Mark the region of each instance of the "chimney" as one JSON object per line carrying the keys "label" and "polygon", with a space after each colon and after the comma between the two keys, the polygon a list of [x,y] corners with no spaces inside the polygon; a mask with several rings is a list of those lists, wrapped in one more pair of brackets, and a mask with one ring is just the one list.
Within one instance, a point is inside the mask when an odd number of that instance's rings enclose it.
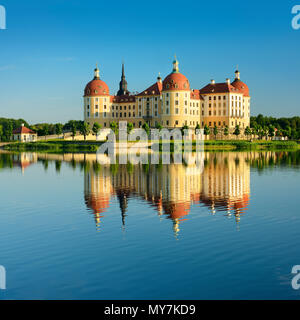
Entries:
{"label": "chimney", "polygon": [[214,85],[215,84],[215,80],[211,80],[211,84]]}
{"label": "chimney", "polygon": [[227,77],[226,82],[229,86],[230,84],[230,79],[228,78]]}

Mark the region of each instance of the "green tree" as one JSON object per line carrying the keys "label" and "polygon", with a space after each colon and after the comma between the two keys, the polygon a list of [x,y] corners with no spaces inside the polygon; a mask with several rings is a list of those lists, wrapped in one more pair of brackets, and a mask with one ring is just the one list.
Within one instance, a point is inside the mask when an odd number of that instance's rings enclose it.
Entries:
{"label": "green tree", "polygon": [[204,135],[207,135],[205,136],[210,135],[210,129],[205,123],[204,130]]}
{"label": "green tree", "polygon": [[229,134],[229,129],[227,125],[226,125],[224,129],[224,132],[223,132],[225,136],[228,136]]}
{"label": "green tree", "polygon": [[57,135],[61,135],[63,132],[63,125],[61,123],[57,123],[55,126],[55,132]]}
{"label": "green tree", "polygon": [[160,131],[161,131],[163,127],[162,126],[160,123],[156,123],[156,124],[155,128],[159,130]]}
{"label": "green tree", "polygon": [[217,140],[217,135],[219,131],[218,130],[217,126],[215,125],[213,129],[213,133],[215,137],[215,140]]}
{"label": "green tree", "polygon": [[142,127],[146,132],[149,137],[150,129],[150,128],[148,124],[146,123],[145,122],[142,126]]}
{"label": "green tree", "polygon": [[248,139],[248,135],[249,137],[252,133],[252,131],[248,125],[245,129],[244,133],[247,137]]}
{"label": "green tree", "polygon": [[201,128],[199,123],[198,122],[195,128],[195,133],[198,132],[196,131],[201,129]]}
{"label": "green tree", "polygon": [[3,127],[4,126],[0,125],[0,141],[4,140],[3,139]]}
{"label": "green tree", "polygon": [[240,129],[239,125],[236,125],[235,129],[234,130],[233,134],[236,135],[237,139],[238,137],[239,136],[241,132],[240,133]]}
{"label": "green tree", "polygon": [[90,131],[90,127],[88,123],[84,122],[81,126],[80,129],[80,133],[84,136],[84,140],[86,140],[86,137],[89,135]]}
{"label": "green tree", "polygon": [[133,123],[129,122],[127,124],[127,132],[129,135],[134,128]]}
{"label": "green tree", "polygon": [[92,130],[95,136],[97,136],[101,129],[101,125],[99,123],[95,122],[93,126]]}
{"label": "green tree", "polygon": [[189,126],[188,125],[184,125],[181,129],[182,136],[184,136],[184,132],[185,130],[189,130]]}
{"label": "green tree", "polygon": [[76,123],[72,123],[70,128],[71,130],[73,141],[74,141],[77,131],[77,127]]}
{"label": "green tree", "polygon": [[117,135],[119,126],[118,127],[118,123],[114,121],[113,120],[110,124],[111,131],[112,130],[115,134],[116,135]]}
{"label": "green tree", "polygon": [[268,129],[269,138],[270,136],[272,140],[273,136],[274,138],[275,132],[275,127],[271,125],[270,125]]}

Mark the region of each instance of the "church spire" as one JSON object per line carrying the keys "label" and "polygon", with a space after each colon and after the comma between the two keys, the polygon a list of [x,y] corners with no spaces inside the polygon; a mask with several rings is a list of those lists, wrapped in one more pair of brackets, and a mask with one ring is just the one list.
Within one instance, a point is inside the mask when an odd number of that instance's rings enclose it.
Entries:
{"label": "church spire", "polygon": [[240,80],[240,73],[238,69],[238,65],[237,68],[235,72],[235,78],[236,80]]}
{"label": "church spire", "polygon": [[119,90],[117,94],[119,96],[129,94],[128,90],[127,89],[127,82],[125,78],[124,62],[123,64],[122,62],[122,71],[121,80],[119,84]]}
{"label": "church spire", "polygon": [[94,80],[99,80],[100,78],[100,72],[98,67],[98,63],[97,62],[96,67],[94,70]]}
{"label": "church spire", "polygon": [[179,71],[179,63],[177,59],[176,54],[175,55],[173,63],[173,73],[178,73]]}

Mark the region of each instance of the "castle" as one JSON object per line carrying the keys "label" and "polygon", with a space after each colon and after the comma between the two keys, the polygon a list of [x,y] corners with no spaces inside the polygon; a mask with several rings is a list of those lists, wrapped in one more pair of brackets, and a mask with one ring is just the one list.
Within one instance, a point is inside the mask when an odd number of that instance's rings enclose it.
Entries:
{"label": "castle", "polygon": [[179,64],[176,58],[173,62],[173,70],[163,81],[159,74],[155,83],[143,91],[137,94],[132,94],[128,91],[124,68],[124,63],[122,66],[122,74],[119,89],[116,95],[110,95],[109,87],[104,81],[100,79],[100,72],[97,66],[94,72],[94,79],[87,84],[84,91],[84,120],[92,127],[95,122],[99,123],[103,128],[109,128],[112,122],[124,121],[131,122],[135,128],[139,128],[146,122],[150,127],[154,127],[158,124],[165,128],[171,129],[176,128],[180,128],[186,125],[190,128],[194,128],[198,125],[202,128],[206,125],[211,128],[215,127],[222,128],[227,127],[231,133],[238,124],[242,130],[250,125],[250,98],[248,86],[240,80],[240,72],[235,70],[235,79],[232,83],[228,78],[225,83],[217,83],[213,80],[201,89],[191,89],[189,81],[183,74],[179,72]]}

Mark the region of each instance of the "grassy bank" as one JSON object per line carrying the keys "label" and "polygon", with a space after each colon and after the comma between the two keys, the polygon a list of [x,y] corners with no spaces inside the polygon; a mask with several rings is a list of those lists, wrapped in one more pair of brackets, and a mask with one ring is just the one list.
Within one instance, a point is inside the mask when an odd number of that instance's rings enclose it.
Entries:
{"label": "grassy bank", "polygon": [[61,153],[65,153],[88,152],[96,152],[100,145],[104,142],[92,141],[94,142],[88,141],[71,141],[51,140],[46,141],[31,143],[15,143],[3,146],[4,150],[25,152],[24,151],[44,152]]}
{"label": "grassy bank", "polygon": [[230,147],[235,150],[246,149],[260,150],[279,149],[298,149],[300,146],[297,142],[293,141],[268,141],[264,140],[250,141],[243,141],[245,140],[238,141],[231,140],[227,141],[205,141],[205,148],[208,149],[227,147]]}
{"label": "grassy bank", "polygon": [[[207,150],[281,150],[285,149],[286,150],[293,149],[295,150],[300,148],[300,146],[297,142],[293,141],[269,141],[261,140],[250,142],[252,141],[236,140],[209,140],[204,142],[204,149]],[[195,140],[192,144],[192,151],[196,151],[196,143]],[[174,143],[172,140],[170,147],[170,151],[173,152],[174,150]],[[159,150],[162,151],[162,143],[160,143]]]}
{"label": "grassy bank", "polygon": [[[22,152],[26,151],[59,153],[96,152],[103,142],[99,141],[71,141],[51,140],[46,141],[31,143],[14,143],[3,146],[3,149],[11,151],[18,151]],[[294,141],[268,141],[262,140],[250,142],[251,141],[233,140],[210,140],[204,142],[204,149],[207,150],[269,150],[298,149],[300,148],[300,144]],[[174,141],[171,141],[170,147],[170,151],[174,152]],[[162,152],[164,142],[160,142],[159,149]],[[192,144],[192,151],[196,150],[195,140]]]}

